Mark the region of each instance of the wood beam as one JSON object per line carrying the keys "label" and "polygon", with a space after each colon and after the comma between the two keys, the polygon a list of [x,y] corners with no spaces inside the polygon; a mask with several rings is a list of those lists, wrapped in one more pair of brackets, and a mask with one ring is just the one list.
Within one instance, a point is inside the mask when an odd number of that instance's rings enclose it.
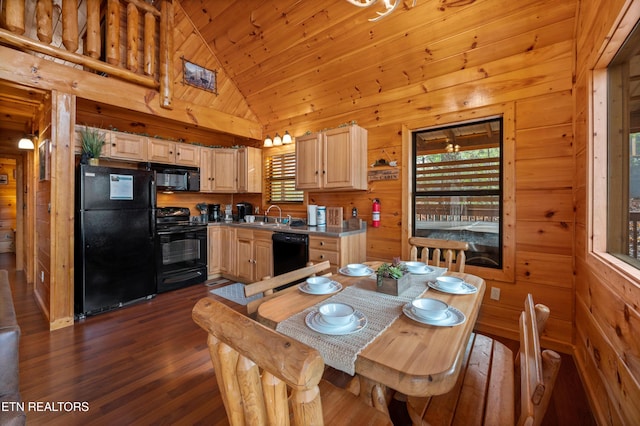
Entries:
{"label": "wood beam", "polygon": [[103,77],[66,66],[5,47],[0,45],[0,78],[27,86],[48,90],[63,90],[78,97],[131,110],[140,113],[177,121],[203,129],[254,139],[262,139],[262,127],[260,123],[202,106],[196,105],[176,99],[172,101],[173,110],[161,108],[156,98],[160,95],[157,91],[119,80]]}

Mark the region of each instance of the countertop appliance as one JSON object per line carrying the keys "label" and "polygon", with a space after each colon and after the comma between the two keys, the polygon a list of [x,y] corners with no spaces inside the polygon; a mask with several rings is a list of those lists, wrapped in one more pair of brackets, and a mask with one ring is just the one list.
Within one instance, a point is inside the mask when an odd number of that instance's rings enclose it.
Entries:
{"label": "countertop appliance", "polygon": [[152,298],[156,293],[154,242],[155,184],[152,171],[80,165],[77,171],[76,204],[75,285],[75,314],[80,318],[114,309],[135,301]]}
{"label": "countertop appliance", "polygon": [[[309,258],[308,251],[308,235],[304,234],[281,232],[274,232],[272,235],[272,244],[274,268],[274,276],[280,275],[306,266]],[[275,290],[280,290],[289,286],[296,284],[297,282],[281,287]]]}
{"label": "countertop appliance", "polygon": [[242,202],[237,204],[236,203],[237,213],[237,221],[241,222],[244,221],[245,216],[253,214],[253,205],[247,202]]}
{"label": "countertop appliance", "polygon": [[220,204],[209,204],[208,207],[208,220],[211,222],[220,222],[222,219],[221,215]]}
{"label": "countertop appliance", "polygon": [[156,214],[156,246],[157,292],[160,293],[184,287],[203,282],[207,279],[207,263],[208,259],[207,252],[207,227],[206,223],[191,220],[190,209],[185,207],[158,207]]}

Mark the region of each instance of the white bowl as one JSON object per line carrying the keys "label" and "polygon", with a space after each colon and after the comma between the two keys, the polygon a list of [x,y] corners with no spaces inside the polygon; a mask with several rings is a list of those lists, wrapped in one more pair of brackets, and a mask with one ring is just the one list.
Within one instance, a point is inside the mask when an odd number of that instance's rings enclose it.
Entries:
{"label": "white bowl", "polygon": [[326,277],[310,277],[306,279],[307,286],[310,290],[318,292],[327,290],[330,288],[331,280]]}
{"label": "white bowl", "polygon": [[340,303],[328,303],[320,306],[319,311],[321,318],[329,324],[339,326],[348,324],[351,320],[354,314],[355,310],[352,306],[346,304]]}
{"label": "white bowl", "polygon": [[347,267],[348,271],[354,274],[364,274],[367,269],[367,265],[361,264],[348,264]]}
{"label": "white bowl", "polygon": [[420,298],[412,300],[413,311],[417,316],[424,319],[435,320],[439,320],[445,318],[447,311],[449,307],[447,303],[436,299],[428,298]]}
{"label": "white bowl", "polygon": [[426,267],[426,263],[422,262],[414,261],[406,261],[408,262],[404,262],[409,272],[420,273],[418,272],[423,272],[425,267]]}
{"label": "white bowl", "polygon": [[439,287],[445,290],[455,291],[459,289],[464,281],[459,278],[448,276],[441,276],[436,278]]}

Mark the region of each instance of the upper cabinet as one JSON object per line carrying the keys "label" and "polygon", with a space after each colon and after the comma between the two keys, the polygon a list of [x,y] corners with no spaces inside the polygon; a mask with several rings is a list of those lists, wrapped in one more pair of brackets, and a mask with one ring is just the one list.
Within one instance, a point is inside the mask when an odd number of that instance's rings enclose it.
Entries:
{"label": "upper cabinet", "polygon": [[263,168],[262,161],[262,150],[251,147],[243,147],[238,150],[238,167],[237,171],[238,175],[238,192],[258,193],[262,192],[262,172]]}
{"label": "upper cabinet", "polygon": [[367,130],[356,125],[351,125],[299,137],[296,138],[296,188],[304,190],[367,190]]}
{"label": "upper cabinet", "polygon": [[119,132],[111,132],[111,139],[110,158],[115,159],[141,161],[147,161],[148,143],[147,137],[131,134]]}
{"label": "upper cabinet", "polygon": [[237,192],[237,163],[238,149],[210,149],[202,148],[200,158],[201,192]]}
{"label": "upper cabinet", "polygon": [[193,145],[163,140],[159,139],[149,138],[148,155],[148,161],[152,162],[170,164],[198,167],[200,164],[200,147]]}

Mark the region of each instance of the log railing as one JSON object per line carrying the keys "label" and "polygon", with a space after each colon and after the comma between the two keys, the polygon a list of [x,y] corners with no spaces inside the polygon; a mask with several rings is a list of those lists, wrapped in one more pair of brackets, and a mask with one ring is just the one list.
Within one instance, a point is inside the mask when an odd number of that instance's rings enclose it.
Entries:
{"label": "log railing", "polygon": [[[35,11],[26,11],[25,5],[34,8],[32,0],[4,0],[0,18],[0,41],[15,47],[26,49],[74,64],[136,84],[159,90],[161,107],[171,108],[173,72],[172,63],[172,49],[173,5],[172,0],[159,0],[159,9],[140,0],[79,0],[62,0],[60,11],[60,20],[62,24],[61,46],[52,45],[54,38],[54,0],[36,0]],[[30,38],[28,34],[34,34],[37,38]],[[127,53],[121,57],[122,50]],[[106,46],[103,53],[101,46]],[[140,39],[143,45],[139,46]]]}

